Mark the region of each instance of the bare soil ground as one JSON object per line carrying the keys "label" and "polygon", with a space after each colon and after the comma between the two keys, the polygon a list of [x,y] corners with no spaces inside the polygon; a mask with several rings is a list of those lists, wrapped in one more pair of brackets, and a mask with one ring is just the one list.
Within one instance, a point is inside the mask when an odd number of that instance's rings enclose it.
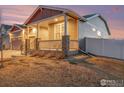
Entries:
{"label": "bare soil ground", "polygon": [[60,59],[41,57],[31,57],[27,56],[14,57],[4,62],[4,67],[0,69],[0,86],[6,86],[4,87],[11,86],[21,87],[29,86],[27,87],[35,86],[33,87],[44,86],[48,86],[46,87],[52,86],[50,87],[59,86],[101,86],[100,84],[100,80],[103,79],[120,80],[124,80],[124,62],[119,60],[109,58],[99,57],[90,57],[83,55],[78,55],[80,56],[71,57],[67,59]]}

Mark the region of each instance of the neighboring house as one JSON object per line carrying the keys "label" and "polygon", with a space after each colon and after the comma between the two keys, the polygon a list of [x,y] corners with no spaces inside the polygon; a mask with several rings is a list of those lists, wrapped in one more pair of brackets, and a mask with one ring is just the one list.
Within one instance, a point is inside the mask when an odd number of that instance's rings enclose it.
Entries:
{"label": "neighboring house", "polygon": [[[85,50],[85,45],[84,41],[85,37],[102,38],[109,38],[110,33],[106,22],[100,15],[96,14],[95,14],[84,16],[83,17],[78,15],[78,14],[71,10],[61,8],[46,6],[39,6],[36,9],[25,22],[24,25],[28,26],[27,27],[23,33],[24,34],[27,36],[23,39],[28,39],[29,41],[28,45],[31,50],[39,49],[40,50],[53,50],[74,51],[78,51],[80,47],[80,49]],[[66,53],[65,51],[64,53]]]}
{"label": "neighboring house", "polygon": [[23,38],[25,37],[24,30],[26,27],[27,26],[16,24],[15,24],[11,27],[10,31],[10,35],[11,49],[14,50],[20,50],[23,44],[25,39]]}
{"label": "neighboring house", "polygon": [[[3,42],[3,49],[9,49],[10,48],[10,42],[9,42],[9,31],[11,27],[11,25],[1,24],[1,27],[0,27],[0,41],[1,41],[1,37]],[[0,44],[0,48],[1,48],[1,44]],[[0,42],[0,43],[2,43]]]}
{"label": "neighboring house", "polygon": [[101,38],[108,39],[109,38],[111,34],[109,30],[109,28],[106,21],[105,20],[101,15],[97,14],[92,14],[83,16],[86,20],[86,22],[83,22],[79,21],[79,36],[78,34],[79,41],[79,45],[82,50],[85,50],[85,40],[86,36],[88,38]]}

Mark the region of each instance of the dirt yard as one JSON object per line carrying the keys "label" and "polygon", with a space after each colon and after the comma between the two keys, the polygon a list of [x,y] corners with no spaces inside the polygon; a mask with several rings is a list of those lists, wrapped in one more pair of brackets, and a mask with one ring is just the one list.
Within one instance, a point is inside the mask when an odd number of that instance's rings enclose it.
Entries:
{"label": "dirt yard", "polygon": [[90,57],[82,55],[78,55],[80,56],[72,57],[71,57],[67,59],[60,59],[41,57],[27,57],[23,56],[19,57],[15,57],[7,60],[4,62],[4,67],[0,69],[0,86],[11,86],[22,87],[29,86],[27,87],[35,86],[33,87],[44,86],[49,86],[53,87],[60,86],[102,86],[100,85],[100,81],[101,79],[118,80],[124,80],[124,62],[119,60],[107,58],[99,57]]}

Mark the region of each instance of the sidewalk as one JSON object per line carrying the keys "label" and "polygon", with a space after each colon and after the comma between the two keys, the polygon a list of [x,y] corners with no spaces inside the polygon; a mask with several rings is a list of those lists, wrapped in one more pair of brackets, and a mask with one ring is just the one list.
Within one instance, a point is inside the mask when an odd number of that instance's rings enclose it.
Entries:
{"label": "sidewalk", "polygon": [[[21,51],[15,50],[3,50],[3,58],[11,58],[13,56],[21,56]],[[0,53],[0,59],[1,57],[1,51]]]}

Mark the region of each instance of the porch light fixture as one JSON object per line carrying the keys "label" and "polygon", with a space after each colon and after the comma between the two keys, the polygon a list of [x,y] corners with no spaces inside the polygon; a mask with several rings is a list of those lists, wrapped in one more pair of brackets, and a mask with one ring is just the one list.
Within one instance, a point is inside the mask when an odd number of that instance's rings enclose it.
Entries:
{"label": "porch light fixture", "polygon": [[95,32],[97,30],[94,28],[92,28],[92,31]]}
{"label": "porch light fixture", "polygon": [[32,32],[35,33],[36,33],[36,28],[33,28]]}
{"label": "porch light fixture", "polygon": [[93,32],[96,32],[97,36],[100,37],[102,36],[102,33],[98,30],[96,26],[88,22],[85,22],[89,25],[90,25]]}
{"label": "porch light fixture", "polygon": [[99,31],[97,31],[97,34],[100,38],[101,36],[101,32]]}
{"label": "porch light fixture", "polygon": [[59,20],[56,18],[53,20],[56,22]]}

